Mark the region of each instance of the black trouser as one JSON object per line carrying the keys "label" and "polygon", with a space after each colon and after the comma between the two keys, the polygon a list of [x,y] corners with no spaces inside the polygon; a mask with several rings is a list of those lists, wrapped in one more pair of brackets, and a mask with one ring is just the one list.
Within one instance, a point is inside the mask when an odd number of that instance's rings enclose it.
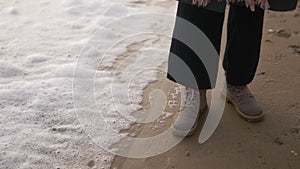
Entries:
{"label": "black trouser", "polygon": [[[226,79],[228,84],[239,86],[240,85],[248,85],[254,78],[258,63],[260,54],[262,33],[264,16],[264,9],[256,8],[255,12],[252,12],[244,6],[231,5],[229,15],[227,27],[227,41],[223,63],[223,67],[226,73]],[[219,54],[220,52],[221,40],[224,17],[224,13],[221,13],[212,11],[192,5],[179,2],[177,13],[177,17],[180,17],[190,22],[198,27],[209,39]],[[203,63],[195,58],[199,58],[188,46],[173,37],[171,45],[170,52],[177,56],[185,62],[192,71],[196,80],[199,89],[207,89],[214,88],[216,84],[211,84],[208,74]],[[189,87],[180,77],[176,77],[176,73],[170,74],[173,70],[180,70],[180,66],[176,66],[172,65],[172,60],[174,56],[170,54],[169,58],[168,73],[168,78],[176,82]],[[175,26],[174,31],[181,31],[176,29],[176,23]],[[218,63],[214,66],[217,68]]]}

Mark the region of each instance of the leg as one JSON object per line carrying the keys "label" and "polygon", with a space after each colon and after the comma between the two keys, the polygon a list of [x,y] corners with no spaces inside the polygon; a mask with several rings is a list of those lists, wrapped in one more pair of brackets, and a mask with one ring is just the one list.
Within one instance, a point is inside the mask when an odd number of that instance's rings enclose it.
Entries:
{"label": "leg", "polygon": [[263,25],[264,15],[264,9],[256,8],[255,12],[251,12],[250,10],[245,7],[241,6],[231,5],[229,14],[228,23],[228,33],[227,44],[224,59],[223,66],[226,72],[227,84],[227,98],[229,102],[233,104],[240,116],[251,122],[261,121],[264,117],[264,113],[262,108],[257,102],[254,96],[249,90],[247,86],[254,78],[258,63],[260,55],[261,42]]}
{"label": "leg", "polygon": [[[172,126],[173,132],[175,135],[180,136],[192,135],[194,133],[197,126],[199,117],[207,110],[206,91],[204,90],[196,91],[199,89],[208,89],[214,86],[216,84],[210,84],[210,80],[205,67],[197,55],[185,44],[174,38],[172,40],[170,52],[177,56],[170,54],[169,58],[168,73],[168,78],[187,87],[185,89],[182,93],[182,100],[178,117]],[[179,2],[177,12],[177,16],[190,22],[203,32],[210,40],[217,52],[220,52],[220,48],[222,29],[223,25],[224,13],[215,12],[192,5]],[[174,33],[182,33],[187,37],[189,37],[189,31],[185,25],[179,24],[176,19]],[[193,86],[189,84],[190,77],[186,76],[184,69],[186,69],[186,64],[191,70],[196,80],[198,87]],[[184,62],[183,65],[176,63],[176,56],[180,58]],[[212,65],[217,73],[218,66],[218,62],[212,62],[216,65]],[[201,40],[196,38],[195,42],[201,48]]]}
{"label": "leg", "polygon": [[[192,5],[179,2],[178,7],[177,13],[177,17],[182,18],[190,22],[196,26],[209,38],[211,42],[214,46],[218,53],[220,51],[220,47],[222,31],[223,24],[224,18],[224,13],[215,12]],[[209,89],[215,86],[215,84],[210,84],[210,80],[208,74],[204,65],[195,53],[185,44],[173,38],[171,45],[170,52],[176,55],[185,62],[191,70],[193,74],[197,81],[198,88],[203,89]],[[182,77],[182,75],[175,73],[181,70],[183,66],[178,65],[174,63],[174,56],[170,55],[169,57],[168,74],[168,78],[173,81],[180,83],[186,86],[194,88],[193,86],[188,86],[188,79],[183,79],[187,77]],[[184,25],[180,25],[176,22],[175,24],[174,33],[178,32],[183,31],[188,33],[188,30],[184,29]],[[216,63],[213,66],[217,73],[218,63]]]}
{"label": "leg", "polygon": [[249,84],[254,78],[257,67],[259,60],[260,54],[262,33],[264,16],[264,9],[256,8],[255,12],[251,12],[250,10],[243,6],[231,5],[229,15],[227,28],[228,30],[228,35],[226,48],[224,58],[223,66],[226,72],[227,82],[232,85],[238,86],[245,85]]}

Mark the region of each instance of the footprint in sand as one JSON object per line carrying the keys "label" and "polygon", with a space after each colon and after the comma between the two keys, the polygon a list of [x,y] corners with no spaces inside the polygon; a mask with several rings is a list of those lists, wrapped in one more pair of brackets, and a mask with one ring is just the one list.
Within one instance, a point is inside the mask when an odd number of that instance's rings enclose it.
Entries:
{"label": "footprint in sand", "polygon": [[286,38],[290,38],[291,37],[291,33],[287,32],[285,29],[281,29],[276,31],[276,35],[279,37]]}
{"label": "footprint in sand", "polygon": [[291,37],[291,33],[290,33],[284,29],[277,29],[279,30],[271,29],[272,28],[268,29],[268,34],[273,34],[277,36],[277,37],[286,38],[290,38]]}
{"label": "footprint in sand", "polygon": [[283,57],[284,58],[285,57],[284,54],[278,53],[276,53],[274,54],[268,58],[268,61],[271,63],[275,64],[279,64]]}
{"label": "footprint in sand", "polygon": [[300,54],[300,46],[299,45],[291,44],[292,45],[288,45],[290,46],[288,47],[292,49],[294,53],[299,54]]}

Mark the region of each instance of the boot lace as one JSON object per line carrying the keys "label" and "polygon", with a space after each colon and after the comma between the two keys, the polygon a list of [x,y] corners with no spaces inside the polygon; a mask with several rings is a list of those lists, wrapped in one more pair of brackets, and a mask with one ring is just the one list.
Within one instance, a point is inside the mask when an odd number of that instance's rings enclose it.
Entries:
{"label": "boot lace", "polygon": [[232,92],[233,91],[235,99],[239,101],[245,96],[250,98],[254,98],[254,97],[250,91],[249,90],[247,86],[233,86],[235,87],[231,87]]}
{"label": "boot lace", "polygon": [[199,105],[199,100],[197,100],[197,98],[198,96],[200,100],[200,95],[199,91],[195,91],[194,89],[188,88],[186,86],[185,91],[185,97],[183,99],[183,104],[181,106],[181,110],[182,110],[187,107],[193,108],[197,108],[198,103]]}

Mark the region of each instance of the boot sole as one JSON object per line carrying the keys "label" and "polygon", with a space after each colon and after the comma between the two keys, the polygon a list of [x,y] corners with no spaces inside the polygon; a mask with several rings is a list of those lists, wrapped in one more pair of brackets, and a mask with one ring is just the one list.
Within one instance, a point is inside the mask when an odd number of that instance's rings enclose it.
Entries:
{"label": "boot sole", "polygon": [[[189,137],[193,135],[194,133],[195,135],[197,125],[194,127],[189,131],[183,131],[176,129],[172,126],[172,131],[173,135],[181,137]],[[195,123],[197,123],[196,121]]]}

